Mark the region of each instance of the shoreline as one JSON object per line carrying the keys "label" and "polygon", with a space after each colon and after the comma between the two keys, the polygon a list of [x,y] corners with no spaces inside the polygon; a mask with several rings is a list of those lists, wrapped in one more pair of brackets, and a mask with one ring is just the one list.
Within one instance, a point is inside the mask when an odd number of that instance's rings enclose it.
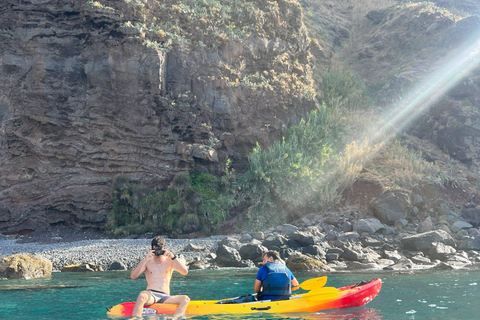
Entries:
{"label": "shoreline", "polygon": [[[105,239],[83,240],[53,243],[43,243],[37,242],[19,243],[18,240],[5,239],[0,241],[0,258],[4,258],[11,255],[18,254],[32,254],[46,259],[52,262],[53,267],[53,271],[60,271],[64,266],[77,264],[88,263],[101,266],[105,270],[109,270],[110,265],[115,262],[120,262],[128,269],[132,269],[143,259],[150,248],[151,239],[145,238],[141,239]],[[168,249],[185,259],[187,263],[196,260],[204,260],[211,252],[215,252],[219,241],[227,236],[213,236],[208,238],[188,239],[175,239],[165,238]],[[206,249],[203,252],[183,251],[188,244],[192,244]]]}

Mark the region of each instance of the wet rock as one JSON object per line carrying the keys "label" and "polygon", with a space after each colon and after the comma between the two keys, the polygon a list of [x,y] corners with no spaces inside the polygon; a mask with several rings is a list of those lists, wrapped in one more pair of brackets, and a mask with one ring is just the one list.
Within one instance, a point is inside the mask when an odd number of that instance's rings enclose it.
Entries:
{"label": "wet rock", "polygon": [[295,254],[290,256],[287,260],[286,264],[289,269],[293,272],[298,271],[332,271],[332,269],[323,263],[317,260],[302,254]]}
{"label": "wet rock", "polygon": [[371,235],[383,230],[385,227],[378,219],[374,218],[369,218],[367,219],[362,219],[354,223],[353,227],[353,231],[354,231],[360,234],[365,232]]}
{"label": "wet rock", "polygon": [[38,278],[50,275],[52,272],[53,267],[51,262],[43,258],[28,254],[20,254],[7,257],[0,261],[0,278],[13,279],[29,279]]}
{"label": "wet rock", "polygon": [[404,219],[407,217],[407,213],[411,206],[408,193],[403,191],[397,190],[393,190],[391,191],[387,191],[374,200],[371,206],[373,212],[375,217],[379,219],[382,223],[386,224],[393,225],[396,220],[400,219]]}
{"label": "wet rock", "polygon": [[262,256],[264,252],[268,251],[268,249],[262,245],[260,244],[247,244],[243,246],[242,246],[239,251],[241,258],[245,260],[251,260],[254,262],[261,262],[262,260]]}
{"label": "wet rock", "polygon": [[456,246],[454,239],[446,232],[442,230],[436,230],[411,236],[405,237],[401,239],[401,243],[405,249],[409,250],[427,252],[430,248],[434,242],[440,242],[447,245],[454,247]]}
{"label": "wet rock", "polygon": [[81,263],[83,264],[68,265],[62,268],[60,272],[94,272],[103,271],[103,269],[101,266],[93,264],[94,263]]}
{"label": "wet rock", "polygon": [[125,264],[122,262],[116,261],[109,265],[109,267],[108,270],[113,271],[122,271],[127,270],[127,268]]}

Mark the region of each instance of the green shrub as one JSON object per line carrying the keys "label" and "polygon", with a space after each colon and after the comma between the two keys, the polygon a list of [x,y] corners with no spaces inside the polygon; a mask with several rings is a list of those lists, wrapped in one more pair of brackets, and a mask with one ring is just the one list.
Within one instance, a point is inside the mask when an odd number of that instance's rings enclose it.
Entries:
{"label": "green shrub", "polygon": [[372,100],[366,95],[361,82],[358,77],[349,71],[329,71],[322,76],[322,99],[326,104],[328,106],[335,109],[343,108],[352,109],[363,109],[372,105]]}

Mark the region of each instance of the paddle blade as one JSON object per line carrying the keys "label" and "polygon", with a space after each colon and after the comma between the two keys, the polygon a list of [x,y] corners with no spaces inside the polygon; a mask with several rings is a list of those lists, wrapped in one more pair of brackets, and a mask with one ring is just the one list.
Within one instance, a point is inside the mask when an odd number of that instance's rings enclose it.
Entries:
{"label": "paddle blade", "polygon": [[322,276],[324,277],[315,278],[307,280],[299,284],[299,287],[303,289],[308,291],[316,289],[321,288],[325,285],[327,281],[327,277],[326,276]]}
{"label": "paddle blade", "polygon": [[304,295],[303,294],[303,298],[307,298],[310,300],[318,301],[325,300],[330,300],[335,299],[339,296],[337,288],[331,287],[326,287],[315,291],[314,293],[308,293]]}

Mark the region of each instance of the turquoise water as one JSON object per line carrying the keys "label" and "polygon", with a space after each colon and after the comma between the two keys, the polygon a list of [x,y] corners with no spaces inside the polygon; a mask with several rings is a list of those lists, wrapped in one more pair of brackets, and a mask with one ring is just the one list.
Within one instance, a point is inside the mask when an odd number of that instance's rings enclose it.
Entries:
{"label": "turquoise water", "polygon": [[[444,272],[434,273],[408,274],[381,273],[377,274],[328,274],[327,286],[339,287],[378,277],[383,280],[383,286],[378,297],[367,306],[351,309],[326,311],[313,314],[274,315],[264,314],[234,316],[216,315],[191,317],[191,319],[213,319],[217,320],[234,319],[328,319],[390,320],[403,319],[478,319],[480,271]],[[106,314],[106,308],[125,301],[135,300],[138,293],[146,287],[145,279],[130,280],[129,272],[103,272],[101,273],[56,273],[47,278],[31,280],[9,280],[0,281],[0,319],[111,319]],[[233,269],[231,270],[213,270],[191,271],[186,277],[175,274],[172,283],[172,294],[188,294],[193,300],[206,299],[219,299],[251,293],[256,269]],[[296,275],[300,282],[322,274],[305,273]],[[157,320],[168,319],[163,316],[144,317],[149,320]]]}

